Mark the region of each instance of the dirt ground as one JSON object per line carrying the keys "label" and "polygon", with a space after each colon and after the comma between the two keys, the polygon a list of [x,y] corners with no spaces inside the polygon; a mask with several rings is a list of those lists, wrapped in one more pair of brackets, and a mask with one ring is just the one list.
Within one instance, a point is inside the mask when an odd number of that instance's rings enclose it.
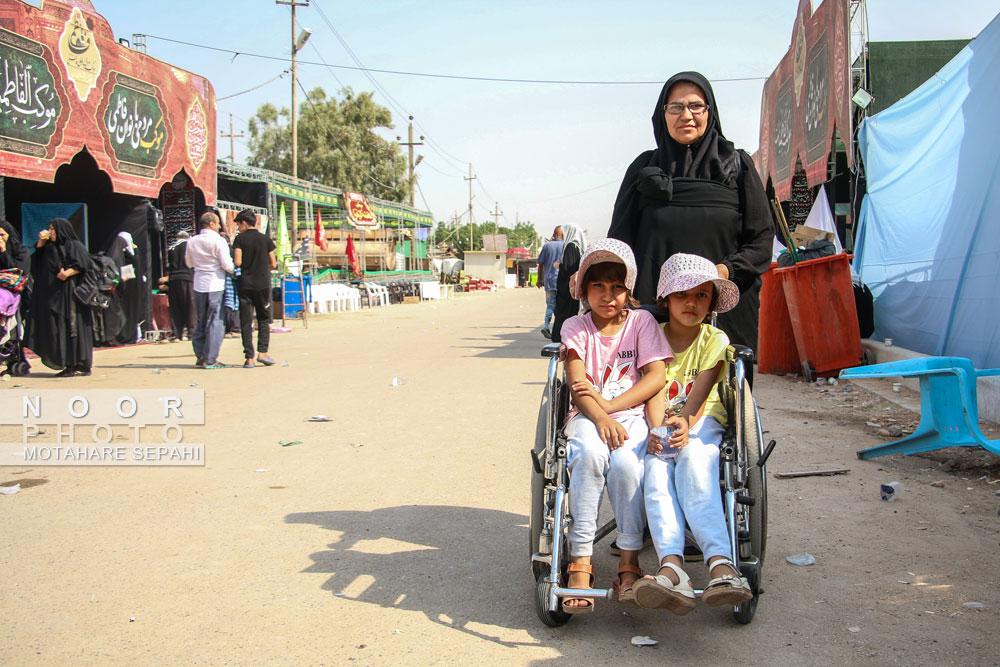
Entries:
{"label": "dirt ground", "polygon": [[[768,468],[769,534],[762,600],[752,625],[736,625],[728,611],[701,607],[684,618],[599,600],[596,612],[553,630],[535,618],[527,546],[529,455],[546,363],[539,355],[543,295],[532,289],[458,295],[450,300],[327,315],[272,337],[272,356],[288,364],[269,368],[197,370],[187,342],[97,351],[93,377],[54,379],[45,371],[0,384],[0,392],[25,388],[205,389],[206,425],[185,429],[185,440],[205,443],[207,463],[204,467],[0,467],[0,485],[22,484],[20,493],[0,496],[0,643],[4,664],[273,664],[308,665],[622,664],[871,665],[996,665],[1000,607],[996,562],[1000,540],[1000,471],[995,457],[955,453],[858,461],[854,451],[886,441],[877,428],[911,427],[916,417],[858,386],[807,384],[797,378],[758,376],[755,389],[767,438],[779,441]],[[774,472],[849,467],[846,475],[778,480]],[[616,561],[597,544],[598,586],[609,586]],[[890,503],[879,500],[879,483],[901,481],[902,498]],[[225,341],[222,361],[241,362],[239,341]],[[815,556],[815,565],[798,568],[784,558],[805,551]],[[658,640],[656,647],[636,648],[629,641],[640,634]],[[703,582],[704,567],[694,563],[688,571]],[[305,421],[318,413],[333,418],[324,424]],[[645,551],[642,566],[653,567],[656,554]],[[0,427],[5,440],[20,427]]]}

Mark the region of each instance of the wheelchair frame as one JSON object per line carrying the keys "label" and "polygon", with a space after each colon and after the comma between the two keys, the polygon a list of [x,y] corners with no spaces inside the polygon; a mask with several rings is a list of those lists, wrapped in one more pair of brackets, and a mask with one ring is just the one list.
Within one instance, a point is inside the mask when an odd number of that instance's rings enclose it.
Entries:
{"label": "wheelchair frame", "polygon": [[[547,382],[539,410],[535,443],[532,453],[531,505],[529,519],[529,551],[532,570],[536,580],[535,605],[540,621],[553,628],[564,624],[573,616],[562,611],[560,597],[611,598],[611,589],[572,589],[561,586],[569,560],[567,550],[568,502],[568,441],[563,431],[563,421],[569,409],[569,391],[559,367],[566,359],[566,346],[555,342],[542,348],[541,356],[549,358]],[[720,396],[730,417],[720,448],[720,484],[732,552],[730,556],[750,585],[754,598],[732,609],[735,621],[746,624],[751,622],[763,591],[761,575],[766,544],[766,462],[776,443],[772,439],[764,450],[758,410],[746,379],[747,364],[752,363],[753,351],[741,346],[731,346],[727,353],[728,376],[719,383]],[[613,519],[597,530],[595,544],[616,529]],[[694,541],[688,531],[688,543]],[[695,590],[699,598],[703,590]]]}

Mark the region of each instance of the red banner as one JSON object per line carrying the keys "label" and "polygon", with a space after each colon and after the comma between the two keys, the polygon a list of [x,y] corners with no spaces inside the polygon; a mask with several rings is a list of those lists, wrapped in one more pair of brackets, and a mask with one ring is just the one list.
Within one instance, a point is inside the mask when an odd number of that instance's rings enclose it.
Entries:
{"label": "red banner", "polygon": [[42,10],[18,0],[1,0],[0,5],[0,175],[52,183],[58,167],[69,162],[84,146],[111,180],[115,192],[156,198],[162,186],[183,170],[211,205],[216,197],[215,146],[215,93],[208,79],[174,67],[117,43],[108,22],[96,12],[89,0],[45,0]]}
{"label": "red banner", "polygon": [[851,139],[848,0],[825,0],[813,14],[810,0],[800,0],[789,49],[765,84],[762,96],[759,149],[754,158],[763,182],[770,178],[778,199],[789,199],[796,162],[800,160],[811,187],[827,181],[827,167],[835,127],[846,146],[848,166],[853,164]]}

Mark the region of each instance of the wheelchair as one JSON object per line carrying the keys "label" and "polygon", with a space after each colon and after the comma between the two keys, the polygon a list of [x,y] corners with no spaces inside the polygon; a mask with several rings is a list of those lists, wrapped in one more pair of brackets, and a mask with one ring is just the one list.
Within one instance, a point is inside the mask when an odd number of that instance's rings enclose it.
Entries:
{"label": "wheelchair", "polygon": [[[561,597],[612,598],[611,589],[570,589],[562,586],[567,579],[568,553],[568,440],[563,431],[564,422],[569,410],[570,392],[561,367],[566,358],[566,347],[559,342],[542,347],[541,356],[549,358],[547,381],[539,409],[532,458],[529,546],[530,561],[535,583],[535,609],[541,622],[550,627],[562,626],[572,617],[561,608]],[[767,504],[765,464],[775,445],[772,439],[764,449],[758,409],[747,381],[747,370],[752,368],[753,350],[740,346],[731,346],[727,352],[727,376],[719,382],[720,397],[727,410],[729,421],[720,448],[720,485],[732,552],[731,557],[753,592],[751,599],[733,608],[733,617],[738,623],[749,624],[754,617],[762,592],[762,575],[767,533]],[[597,529],[595,544],[615,530],[615,519]],[[686,543],[694,546],[694,539],[688,529]],[[703,590],[695,589],[699,598]]]}

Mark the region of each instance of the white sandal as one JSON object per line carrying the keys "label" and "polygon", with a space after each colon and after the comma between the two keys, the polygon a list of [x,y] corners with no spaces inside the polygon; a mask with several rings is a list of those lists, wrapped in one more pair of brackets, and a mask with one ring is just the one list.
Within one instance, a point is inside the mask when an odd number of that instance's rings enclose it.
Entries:
{"label": "white sandal", "polygon": [[[725,606],[736,606],[752,598],[753,594],[745,577],[727,573],[709,581],[702,594],[702,599],[706,605],[714,607]],[[729,558],[722,557],[713,560],[709,566],[710,570],[720,565],[727,566],[738,573],[736,566]]]}
{"label": "white sandal", "polygon": [[684,570],[672,563],[664,563],[659,569],[670,568],[677,574],[679,580],[677,584],[672,583],[668,577],[658,573],[654,576],[648,575],[636,581],[633,588],[636,603],[641,607],[653,609],[665,609],[679,616],[687,614],[696,607],[695,595],[690,578]]}

